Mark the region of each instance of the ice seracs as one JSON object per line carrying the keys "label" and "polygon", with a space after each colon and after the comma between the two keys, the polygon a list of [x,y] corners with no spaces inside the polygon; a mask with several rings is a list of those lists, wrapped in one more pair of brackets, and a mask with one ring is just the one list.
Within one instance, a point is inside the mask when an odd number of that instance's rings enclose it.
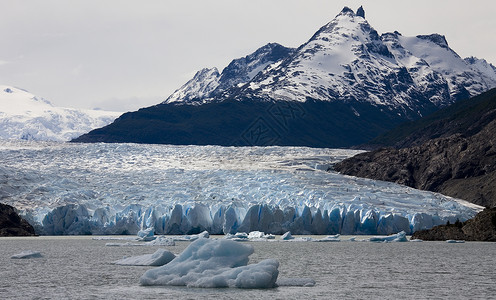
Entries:
{"label": "ice seracs", "polygon": [[67,141],[79,136],[93,129],[107,125],[117,118],[121,113],[97,110],[89,110],[55,107],[49,101],[18,88],[4,85],[0,85],[0,139],[14,139],[29,140],[52,141]]}
{"label": "ice seracs", "polygon": [[278,270],[279,264],[277,260],[271,259],[267,259],[257,263],[248,265],[249,256],[255,251],[252,246],[224,239],[214,240],[201,238],[191,243],[179,256],[166,265],[145,272],[140,279],[140,284],[145,286],[156,285],[186,286],[191,287],[217,288],[222,287],[249,288],[274,288],[279,273]]}
{"label": "ice seracs", "polygon": [[396,184],[352,177],[319,170],[317,166],[332,163],[354,154],[359,151],[290,147],[249,147],[181,146],[122,144],[51,144],[28,142],[0,142],[0,197],[10,205],[17,207],[25,218],[34,224],[40,234],[58,235],[75,234],[111,235],[134,234],[151,227],[156,235],[187,235],[181,239],[193,240],[209,234],[228,234],[258,232],[281,235],[288,231],[295,235],[310,234],[330,235],[343,234],[387,235],[404,231],[408,234],[421,229],[427,229],[447,222],[464,221],[474,216],[481,208],[462,201],[431,192],[421,191]]}

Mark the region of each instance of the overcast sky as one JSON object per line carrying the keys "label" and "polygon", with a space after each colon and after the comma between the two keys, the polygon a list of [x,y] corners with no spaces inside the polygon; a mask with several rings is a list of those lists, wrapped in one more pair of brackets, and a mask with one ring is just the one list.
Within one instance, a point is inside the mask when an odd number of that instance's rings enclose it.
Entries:
{"label": "overcast sky", "polygon": [[496,0],[461,1],[457,0],[419,0],[415,1],[379,0],[346,1],[332,0],[163,0],[130,1],[122,0],[107,1],[27,0],[0,0],[0,83],[20,87],[45,98],[57,106],[127,111],[159,103],[193,76],[196,71],[204,67],[217,67],[220,71],[233,59],[247,55],[267,43],[276,42],[288,47],[296,47],[307,41],[319,28],[330,21],[346,6],[356,10],[360,5],[364,6],[367,20],[380,34],[396,30],[406,36],[435,33],[444,34],[450,46],[462,57],[475,56],[496,64],[496,17]]}

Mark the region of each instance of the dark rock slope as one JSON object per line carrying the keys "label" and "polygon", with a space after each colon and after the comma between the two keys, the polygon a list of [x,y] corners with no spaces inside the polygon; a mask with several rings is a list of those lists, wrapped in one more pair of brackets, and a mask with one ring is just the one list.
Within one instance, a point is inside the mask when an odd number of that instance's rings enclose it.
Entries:
{"label": "dark rock slope", "polygon": [[[417,146],[406,148],[385,148],[361,154],[337,164],[334,169],[344,174],[395,182],[424,190],[428,190],[463,199],[487,207],[496,207],[496,92],[493,90],[483,95],[484,101],[474,101],[473,107],[466,107],[443,119],[435,122],[438,133],[444,136],[440,138],[429,139]],[[424,138],[423,132],[427,134],[432,134],[432,127],[426,126],[411,134]],[[452,131],[455,126],[461,123],[468,124],[450,135],[444,133]],[[471,114],[470,123],[463,118]]]}
{"label": "dark rock slope", "polygon": [[458,222],[452,224],[437,226],[429,230],[423,230],[415,232],[412,236],[412,239],[433,240],[456,240],[479,241],[489,241],[496,242],[496,208],[486,209],[477,215],[472,219],[465,222]]}
{"label": "dark rock slope", "polygon": [[31,236],[35,235],[35,231],[33,227],[25,220],[20,217],[12,206],[0,203],[0,236]]}

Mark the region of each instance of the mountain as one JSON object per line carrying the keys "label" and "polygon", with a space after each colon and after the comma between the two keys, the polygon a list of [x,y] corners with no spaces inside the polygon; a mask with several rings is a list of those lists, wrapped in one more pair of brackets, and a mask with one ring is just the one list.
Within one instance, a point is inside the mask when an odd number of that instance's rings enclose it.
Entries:
{"label": "mountain", "polygon": [[190,104],[201,104],[214,97],[220,95],[226,90],[232,87],[245,84],[251,80],[262,70],[269,65],[282,59],[287,57],[293,53],[294,49],[284,47],[276,43],[270,43],[258,49],[253,53],[242,58],[233,60],[221,73],[215,68],[205,68],[197,72],[193,78],[166,99],[163,104],[173,103]]}
{"label": "mountain", "polygon": [[[335,165],[334,169],[344,174],[394,182],[420,189],[437,192],[488,207],[496,207],[496,89],[493,89],[472,99],[460,101],[427,117],[406,125],[388,135],[386,140],[397,145],[415,145],[410,147],[400,148],[384,148],[360,154]],[[397,137],[407,136],[400,141],[395,142]]]}
{"label": "mountain", "polygon": [[366,21],[363,7],[356,14],[346,6],[333,20],[321,28],[305,43],[296,49],[285,48],[277,44],[269,44],[243,58],[235,60],[220,73],[215,69],[204,69],[161,104],[123,115],[112,124],[89,133],[74,140],[81,142],[117,142],[238,145],[292,145],[322,147],[347,147],[365,142],[408,120],[415,120],[462,99],[479,94],[496,86],[496,68],[482,59],[472,58],[463,59],[450,48],[444,36],[437,34],[406,37],[397,32],[380,34]]}
{"label": "mountain", "polygon": [[109,124],[121,113],[95,110],[86,110],[56,107],[46,100],[21,89],[4,85],[0,85],[0,139],[42,140],[47,141],[67,141],[91,130]]}
{"label": "mountain", "polygon": [[496,96],[496,89],[494,89],[475,97],[461,100],[451,105],[425,117],[415,121],[405,123],[377,137],[366,144],[367,148],[389,147],[402,148],[420,145],[425,142],[436,138],[447,137],[457,134],[468,137],[482,130],[482,128],[496,118],[496,101],[491,100]]}

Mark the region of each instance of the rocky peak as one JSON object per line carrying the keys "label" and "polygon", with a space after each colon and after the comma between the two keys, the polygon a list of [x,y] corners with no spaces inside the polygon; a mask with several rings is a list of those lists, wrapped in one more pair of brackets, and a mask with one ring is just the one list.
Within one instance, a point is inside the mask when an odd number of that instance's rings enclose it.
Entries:
{"label": "rocky peak", "polygon": [[342,15],[346,15],[355,16],[355,14],[353,10],[346,6],[342,9],[342,11],[336,16]]}
{"label": "rocky peak", "polygon": [[356,15],[361,17],[364,18],[365,18],[365,12],[363,8],[363,6],[360,6],[357,11]]}
{"label": "rocky peak", "polygon": [[438,45],[443,48],[449,49],[448,43],[444,35],[436,34],[432,34],[430,35],[417,35],[417,38],[421,39],[428,40]]}

